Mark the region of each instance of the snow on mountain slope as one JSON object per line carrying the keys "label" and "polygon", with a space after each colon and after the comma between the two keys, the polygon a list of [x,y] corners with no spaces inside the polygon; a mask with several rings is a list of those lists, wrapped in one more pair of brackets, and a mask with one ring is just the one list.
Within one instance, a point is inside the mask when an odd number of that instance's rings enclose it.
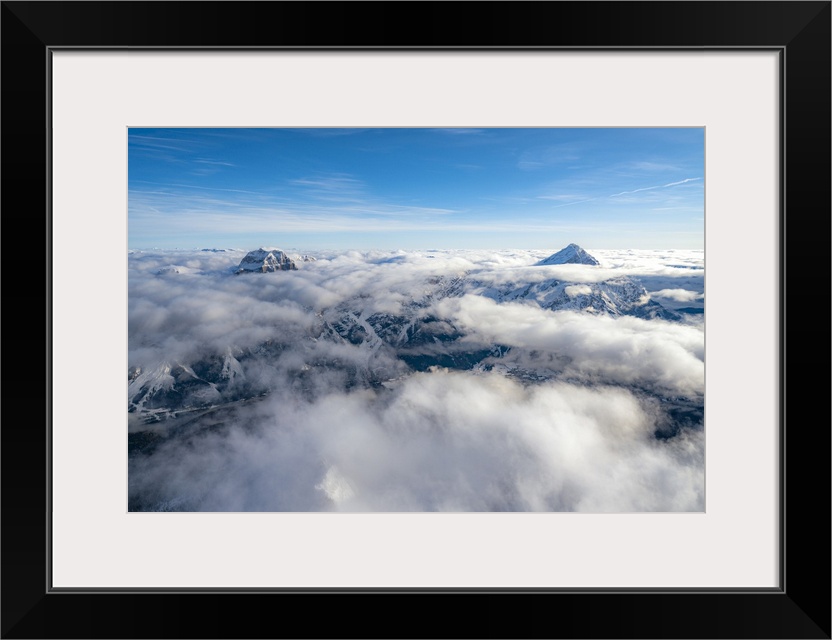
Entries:
{"label": "snow on mountain slope", "polygon": [[627,276],[621,276],[598,282],[580,283],[553,278],[540,281],[530,281],[523,278],[523,271],[519,269],[517,274],[512,280],[498,284],[484,280],[471,279],[466,292],[493,299],[498,302],[527,302],[552,311],[574,310],[613,316],[630,315],[643,318],[659,318],[667,320],[678,320],[682,317],[650,299],[649,293],[639,282]]}
{"label": "snow on mountain slope", "polygon": [[600,265],[599,261],[576,244],[572,243],[563,249],[538,262],[537,265],[556,265],[569,264]]}
{"label": "snow on mountain slope", "polygon": [[144,371],[139,368],[134,369],[129,379],[128,388],[129,410],[141,413],[149,410],[179,406],[205,406],[218,399],[220,394],[215,385],[199,377],[190,366],[178,364],[173,366],[166,361],[154,368]]}

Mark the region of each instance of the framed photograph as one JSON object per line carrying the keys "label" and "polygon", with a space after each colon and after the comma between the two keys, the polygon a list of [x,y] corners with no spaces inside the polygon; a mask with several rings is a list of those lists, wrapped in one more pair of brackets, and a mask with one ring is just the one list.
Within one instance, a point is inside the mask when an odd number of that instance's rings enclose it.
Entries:
{"label": "framed photograph", "polygon": [[703,513],[706,508],[704,466],[704,128],[527,128],[170,128],[128,129],[128,508],[130,512],[342,513]]}
{"label": "framed photograph", "polygon": [[[830,384],[806,354],[827,353],[828,314],[816,310],[829,290],[830,132],[830,2],[456,4],[146,3],[2,3],[5,243],[2,627],[3,637],[204,637],[398,635],[364,622],[275,623],[273,612],[302,596],[345,615],[384,602],[411,622],[403,635],[437,636],[435,622],[412,613],[425,596],[460,622],[448,635],[611,637],[830,637],[828,414],[817,408]],[[399,21],[404,11],[420,36],[377,32],[370,24]],[[476,613],[496,598],[508,615],[496,622]]]}

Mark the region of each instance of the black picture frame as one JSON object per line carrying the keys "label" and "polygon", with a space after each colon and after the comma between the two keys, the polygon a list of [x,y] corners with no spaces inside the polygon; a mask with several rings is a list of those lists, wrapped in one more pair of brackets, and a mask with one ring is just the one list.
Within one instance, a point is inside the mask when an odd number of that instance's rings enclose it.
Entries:
{"label": "black picture frame", "polygon": [[[387,637],[830,638],[830,431],[829,426],[830,138],[830,2],[659,2],[410,3],[190,2],[2,2],[2,244],[2,433],[2,529],[0,570],[2,638],[231,637]],[[763,49],[779,51],[781,66],[781,220],[780,225],[781,361],[780,587],[775,589],[533,590],[264,591],[146,592],[56,592],[50,588],[48,559],[50,390],[49,351],[51,265],[49,111],[50,51],[67,48],[411,48],[519,49],[534,48],[677,49]],[[307,617],[301,604],[321,612]],[[391,617],[401,626],[384,626]]]}

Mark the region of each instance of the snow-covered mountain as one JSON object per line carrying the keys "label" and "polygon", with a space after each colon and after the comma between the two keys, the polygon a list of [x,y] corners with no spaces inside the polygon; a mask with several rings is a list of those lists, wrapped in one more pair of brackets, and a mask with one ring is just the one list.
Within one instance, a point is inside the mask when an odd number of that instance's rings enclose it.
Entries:
{"label": "snow-covered mountain", "polygon": [[150,370],[134,368],[129,372],[128,394],[129,412],[149,413],[154,410],[203,405],[219,400],[221,396],[216,385],[199,377],[190,366],[165,362]]}
{"label": "snow-covered mountain", "polygon": [[600,265],[599,261],[576,244],[573,243],[537,263],[542,266],[551,265],[576,264],[591,265]]}
{"label": "snow-covered mountain", "polygon": [[550,279],[537,282],[526,282],[520,279],[496,286],[494,284],[471,282],[468,292],[490,298],[498,302],[521,302],[535,304],[542,308],[554,311],[571,310],[615,317],[627,315],[647,319],[657,318],[676,321],[681,319],[680,314],[667,309],[657,302],[651,299],[645,287],[631,277],[621,276],[599,282],[579,283],[555,279]]}
{"label": "snow-covered mountain", "polygon": [[286,253],[279,249],[275,248],[267,248],[263,247],[248,253],[241,261],[236,272],[237,274],[246,273],[258,272],[262,273],[286,270],[297,270],[295,263]]}
{"label": "snow-covered mountain", "polygon": [[427,278],[415,283],[413,295],[401,301],[399,313],[374,311],[366,299],[356,296],[322,313],[328,340],[339,340],[375,352],[387,349],[395,357],[420,370],[436,365],[449,368],[471,368],[483,359],[507,351],[503,345],[478,343],[446,318],[438,317],[435,305],[446,299],[467,296],[482,296],[500,303],[526,304],[552,311],[574,311],[593,315],[614,317],[629,316],[650,320],[680,321],[682,316],[651,299],[645,287],[631,277],[621,276],[599,282],[581,283],[553,278],[542,280],[532,279],[534,268],[517,270],[516,276],[498,283],[477,273]]}
{"label": "snow-covered mountain", "polygon": [[[288,323],[276,328],[264,342],[242,348],[229,343],[227,350],[159,364],[129,372],[128,402],[131,413],[151,415],[157,411],[209,406],[262,395],[272,390],[274,384],[288,385],[300,391],[324,372],[345,377],[349,385],[374,385],[401,374],[437,366],[452,369],[471,369],[507,355],[507,346],[475,339],[443,309],[443,302],[473,296],[488,298],[499,304],[523,304],[554,312],[568,311],[611,317],[631,316],[647,320],[682,321],[685,316],[656,302],[636,277],[621,275],[598,281],[576,281],[583,267],[545,270],[529,264],[506,267],[467,268],[433,275],[422,267],[380,289],[372,280],[356,280],[354,293],[327,307],[314,310],[315,321],[304,325]],[[245,255],[236,273],[296,270],[295,262],[280,249],[262,248]],[[574,243],[541,263],[579,265],[599,263]],[[296,356],[299,368],[286,367]],[[290,371],[276,383],[278,371]],[[606,271],[591,270],[597,279]]]}

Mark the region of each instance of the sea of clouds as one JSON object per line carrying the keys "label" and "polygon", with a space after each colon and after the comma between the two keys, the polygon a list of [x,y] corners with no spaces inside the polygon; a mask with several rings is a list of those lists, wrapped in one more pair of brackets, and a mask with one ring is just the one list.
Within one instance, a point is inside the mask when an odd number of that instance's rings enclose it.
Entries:
{"label": "sea of clouds", "polygon": [[[496,285],[558,278],[581,285],[623,275],[638,277],[655,300],[673,309],[704,304],[703,252],[592,251],[602,266],[533,266],[546,252],[501,251],[320,252],[291,272],[232,275],[245,251],[134,251],[129,254],[129,366],[150,369],[162,362],[188,364],[212,355],[248,351],[278,337],[284,348],[257,374],[268,395],[206,413],[195,430],[165,440],[150,454],[130,457],[130,497],[146,509],[217,511],[581,511],[585,512],[700,511],[704,509],[704,429],[686,427],[668,439],[655,436],[668,418],[664,402],[677,398],[704,403],[704,324],[593,315],[575,311],[550,311],[522,302],[498,302],[472,293],[441,298],[428,283],[462,277]],[[423,313],[462,332],[461,343],[510,347],[505,366],[467,371],[437,368],[412,372],[390,348],[311,338],[331,310],[340,307],[397,315],[416,301]],[[542,362],[557,375],[534,382],[506,374],[512,368],[533,369]],[[375,371],[384,385],[360,385],[343,373],[350,368]],[[164,422],[151,427],[165,437]],[[339,362],[339,367],[320,367],[320,362]]]}

